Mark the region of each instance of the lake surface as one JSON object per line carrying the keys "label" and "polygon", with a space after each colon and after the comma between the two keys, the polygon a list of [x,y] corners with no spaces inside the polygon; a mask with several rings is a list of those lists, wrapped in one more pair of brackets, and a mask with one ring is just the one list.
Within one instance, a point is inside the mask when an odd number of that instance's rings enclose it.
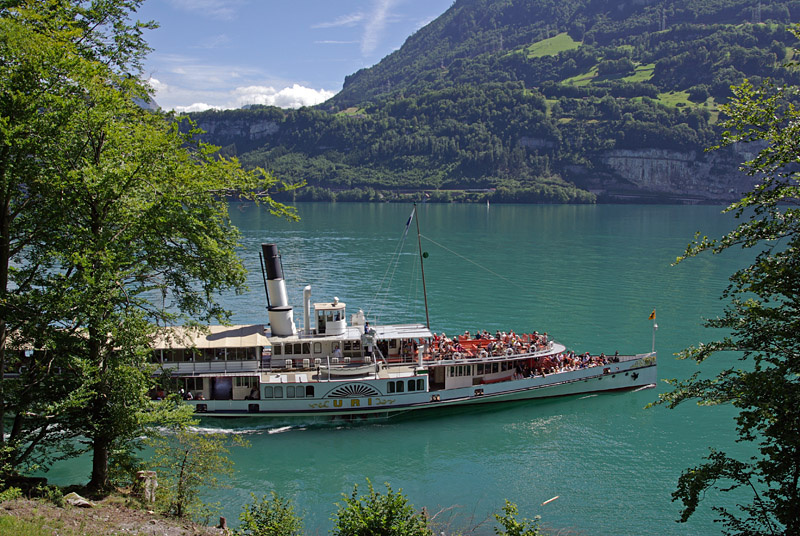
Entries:
{"label": "lake surface", "polygon": [[[744,446],[733,446],[733,410],[727,407],[699,408],[690,403],[677,410],[643,408],[668,387],[661,383],[657,389],[484,407],[353,426],[277,428],[254,420],[205,422],[205,426],[245,433],[253,447],[233,452],[237,472],[228,489],[212,490],[207,499],[223,501],[227,518],[234,521],[252,492],[259,496],[272,491],[293,499],[304,516],[306,534],[327,534],[336,502],[369,479],[380,492],[385,481],[400,489],[416,507],[437,513],[448,533],[484,523],[474,534],[493,534],[494,519],[506,499],[518,504],[521,517],[542,516],[542,524],[563,534],[610,535],[662,534],[667,535],[719,534],[709,508],[701,507],[689,524],[676,523],[680,506],[670,499],[682,469],[700,463],[710,447],[741,453]],[[648,316],[656,308],[660,378],[687,377],[699,368],[694,363],[675,360],[673,353],[714,335],[701,327],[702,319],[720,313],[724,304],[719,298],[729,275],[750,256],[741,252],[702,257],[671,266],[698,229],[708,236],[717,237],[734,226],[732,217],[720,215],[721,206],[630,206],[421,205],[419,211],[432,330],[451,334],[479,329],[546,332],[575,351],[638,353],[650,351],[654,334]],[[312,284],[312,301],[329,301],[337,295],[351,314],[362,308],[371,322],[425,322],[414,222],[395,267],[391,262],[400,244],[411,205],[341,204],[299,204],[300,223],[278,220],[263,209],[249,205],[231,206],[232,217],[243,233],[242,255],[251,271],[249,293],[226,299],[237,323],[267,322],[258,256],[260,242],[278,243],[296,321],[302,321],[302,287]],[[47,477],[60,484],[83,482],[91,467],[86,459],[59,465]],[[702,367],[712,372],[728,357]]]}

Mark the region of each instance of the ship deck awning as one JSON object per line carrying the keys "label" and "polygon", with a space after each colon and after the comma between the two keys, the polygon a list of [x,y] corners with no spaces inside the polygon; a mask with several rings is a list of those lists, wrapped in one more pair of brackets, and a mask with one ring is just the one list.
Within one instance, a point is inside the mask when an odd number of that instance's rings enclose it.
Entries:
{"label": "ship deck awning", "polygon": [[[423,324],[408,324],[374,325],[370,324],[370,328],[376,330],[376,340],[399,339],[410,339],[431,338],[433,335],[429,329]],[[364,333],[364,326],[348,326],[343,334],[335,335],[304,335],[301,331],[297,334],[288,336],[269,336],[274,343],[281,343],[329,341],[354,340],[359,340]]]}
{"label": "ship deck awning", "polygon": [[433,335],[429,329],[423,324],[397,324],[395,325],[375,325],[370,327],[376,331],[376,335],[378,339],[408,339],[431,338]]}
{"label": "ship deck awning", "polygon": [[200,328],[180,326],[169,327],[162,329],[154,341],[152,346],[153,350],[166,349],[195,348],[199,349],[212,348],[236,348],[271,347],[269,340],[264,334],[265,326],[260,324],[254,325],[233,325],[229,326],[215,325]]}

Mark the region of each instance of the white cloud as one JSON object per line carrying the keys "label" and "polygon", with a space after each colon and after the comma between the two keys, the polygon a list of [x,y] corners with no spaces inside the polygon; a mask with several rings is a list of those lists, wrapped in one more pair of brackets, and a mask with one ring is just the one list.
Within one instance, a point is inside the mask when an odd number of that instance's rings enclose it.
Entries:
{"label": "white cloud", "polygon": [[376,48],[378,43],[379,37],[382,33],[386,24],[389,13],[389,8],[393,5],[393,0],[376,0],[372,12],[365,23],[364,32],[362,36],[361,47],[362,54],[367,55],[372,53]]}
{"label": "white cloud", "polygon": [[175,111],[181,113],[189,113],[205,111],[211,109],[223,109],[223,108],[205,103],[195,103],[188,106],[180,106],[175,108]]}
{"label": "white cloud", "polygon": [[202,44],[195,45],[191,48],[202,49],[211,49],[220,48],[232,42],[229,36],[225,34],[218,34],[218,35],[209,37],[208,39],[203,41]]}
{"label": "white cloud", "polygon": [[[208,92],[187,90],[165,84],[157,79],[150,77],[149,82],[155,91],[155,100],[162,108],[175,110],[180,113],[196,112],[211,109],[230,109],[239,108],[246,105],[257,104],[275,106],[283,108],[298,108],[304,106],[312,106],[323,102],[335,95],[334,91],[310,88],[297,84],[278,90],[271,86],[254,85],[238,87],[231,91]],[[167,103],[176,102],[194,102],[187,106],[171,105]]]}
{"label": "white cloud", "polygon": [[232,20],[236,18],[238,14],[238,8],[246,4],[245,0],[170,0],[175,7],[189,12],[195,12],[208,18],[217,19]]}
{"label": "white cloud", "polygon": [[250,104],[260,104],[276,106],[283,108],[298,108],[304,106],[310,106],[318,104],[332,97],[336,93],[326,90],[317,90],[297,84],[278,90],[269,86],[252,86],[236,88],[233,92],[238,107]]}
{"label": "white cloud", "polygon": [[348,26],[352,26],[366,18],[364,14],[360,12],[356,12],[351,14],[341,16],[332,21],[319,23],[312,25],[311,28],[315,29]]}
{"label": "white cloud", "polygon": [[315,44],[343,44],[347,45],[352,44],[357,44],[361,42],[359,41],[351,41],[329,40],[320,40],[318,41],[314,41]]}

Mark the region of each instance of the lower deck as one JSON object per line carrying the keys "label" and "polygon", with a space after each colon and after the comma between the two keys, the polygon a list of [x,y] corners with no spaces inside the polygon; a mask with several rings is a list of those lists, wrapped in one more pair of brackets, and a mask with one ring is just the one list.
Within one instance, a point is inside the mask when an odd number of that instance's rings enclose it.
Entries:
{"label": "lower deck", "polygon": [[[447,377],[461,365],[447,364],[422,369],[409,365],[381,368],[372,374],[355,377],[328,377],[324,371],[266,373],[257,378],[258,388],[242,399],[220,398],[206,400],[196,397],[189,401],[198,412],[218,416],[232,416],[248,414],[259,414],[263,416],[366,415],[385,413],[389,414],[426,408],[561,396],[592,392],[633,389],[655,385],[656,379],[656,359],[654,353],[636,356],[623,356],[619,362],[560,371],[549,374],[521,374],[515,370],[494,381],[485,375],[480,377],[472,376],[459,387],[437,388],[434,379],[438,369]],[[225,381],[224,377],[209,378],[213,382]],[[465,376],[451,376],[463,381]]]}

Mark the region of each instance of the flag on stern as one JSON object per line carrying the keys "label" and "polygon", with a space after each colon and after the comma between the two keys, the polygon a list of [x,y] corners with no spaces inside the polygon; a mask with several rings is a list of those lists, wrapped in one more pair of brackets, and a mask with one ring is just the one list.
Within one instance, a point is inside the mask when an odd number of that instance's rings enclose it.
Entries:
{"label": "flag on stern", "polygon": [[651,320],[655,320],[656,318],[656,311],[654,308],[648,319]]}

